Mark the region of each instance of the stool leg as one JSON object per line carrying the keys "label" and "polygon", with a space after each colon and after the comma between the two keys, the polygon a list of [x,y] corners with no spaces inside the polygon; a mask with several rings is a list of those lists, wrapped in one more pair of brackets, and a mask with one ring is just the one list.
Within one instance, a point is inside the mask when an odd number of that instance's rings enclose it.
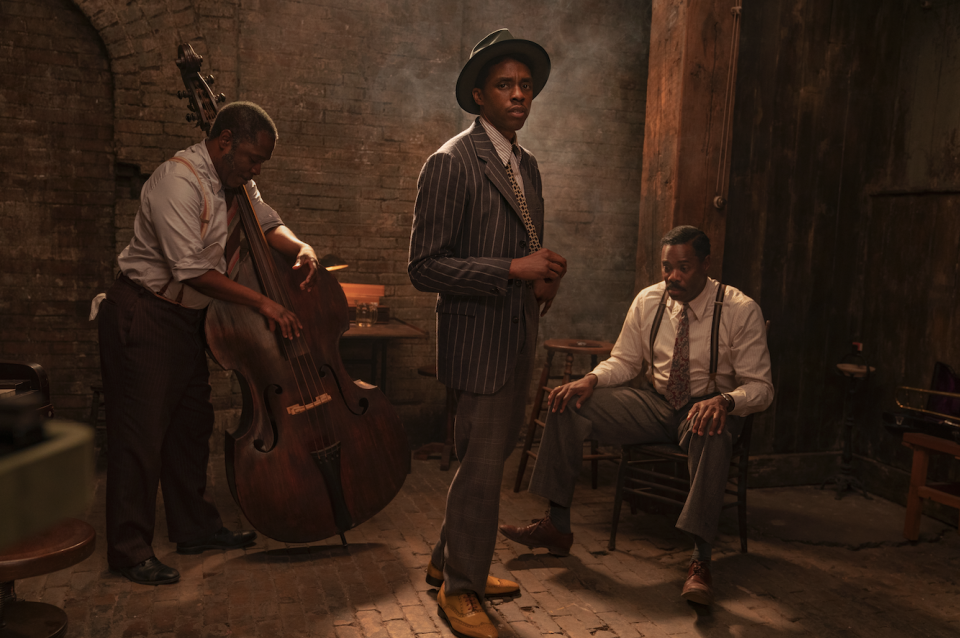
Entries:
{"label": "stool leg", "polygon": [[100,392],[96,390],[93,390],[92,395],[92,401],[90,415],[88,421],[92,428],[93,426],[95,429],[99,420],[100,400]]}
{"label": "stool leg", "polygon": [[926,484],[929,456],[926,450],[914,448],[906,511],[904,531],[904,538],[915,542],[919,537],[922,508],[922,502],[918,493],[919,488]]}
{"label": "stool leg", "polygon": [[4,626],[4,611],[8,604],[16,600],[13,581],[9,581],[0,583],[0,630],[2,630]]}
{"label": "stool leg", "polygon": [[[598,472],[599,460],[594,457],[591,461],[591,475],[592,489],[598,489]],[[598,454],[598,441],[594,439],[590,441],[590,453],[594,456]]]}
{"label": "stool leg", "polygon": [[569,353],[566,356],[565,360],[561,385],[563,385],[569,382],[572,375],[572,371],[573,355]]}
{"label": "stool leg", "polygon": [[548,350],[544,367],[539,382],[537,391],[531,411],[527,432],[522,451],[517,476],[514,487],[514,493],[519,492],[528,459],[532,455],[530,452],[536,432],[538,426],[536,422],[539,417],[543,407],[543,401],[547,383],[549,378],[549,373],[554,353],[553,351]]}

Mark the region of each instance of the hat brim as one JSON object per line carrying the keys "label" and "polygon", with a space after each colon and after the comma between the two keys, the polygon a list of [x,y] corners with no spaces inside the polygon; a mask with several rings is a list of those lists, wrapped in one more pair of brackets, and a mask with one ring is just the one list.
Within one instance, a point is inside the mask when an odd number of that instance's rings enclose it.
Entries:
{"label": "hat brim", "polygon": [[537,96],[546,84],[550,71],[550,59],[544,48],[532,41],[519,39],[510,39],[495,43],[483,49],[469,59],[461,71],[456,84],[456,96],[459,105],[467,112],[475,115],[480,113],[480,108],[474,100],[472,92],[478,75],[483,66],[492,59],[506,55],[515,54],[522,57],[528,62],[533,82],[533,97]]}

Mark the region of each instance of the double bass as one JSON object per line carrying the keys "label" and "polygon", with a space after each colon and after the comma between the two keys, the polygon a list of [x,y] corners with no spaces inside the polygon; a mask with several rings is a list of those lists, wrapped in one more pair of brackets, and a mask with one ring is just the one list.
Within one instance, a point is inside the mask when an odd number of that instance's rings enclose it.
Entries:
{"label": "double bass", "polygon": [[[378,387],[350,379],[339,356],[339,337],[350,327],[346,298],[335,277],[320,267],[312,291],[300,290],[301,275],[284,256],[269,247],[244,185],[234,194],[249,252],[240,265],[237,282],[259,291],[296,314],[303,326],[300,336],[285,340],[277,331],[270,331],[263,316],[249,307],[214,300],[208,308],[205,327],[209,350],[221,367],[236,372],[244,401],[238,428],[225,434],[225,457],[228,482],[233,497],[252,526],[270,538],[286,542],[315,542],[338,534],[345,545],[344,532],[369,519],[387,505],[399,491],[410,468],[408,441],[398,415]],[[189,100],[188,121],[193,121],[208,134],[224,95],[214,96],[210,86],[214,78],[200,76],[201,59],[188,44],[181,44],[177,63],[186,89],[177,95]]]}

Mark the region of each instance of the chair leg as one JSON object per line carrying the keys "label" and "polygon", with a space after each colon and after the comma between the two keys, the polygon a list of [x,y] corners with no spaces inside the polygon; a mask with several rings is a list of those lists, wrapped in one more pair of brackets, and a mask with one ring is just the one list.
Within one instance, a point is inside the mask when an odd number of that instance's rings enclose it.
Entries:
{"label": "chair leg", "polygon": [[[598,487],[598,474],[599,460],[595,458],[591,460],[591,477],[592,489],[596,490]],[[590,445],[591,455],[598,455],[598,444],[596,440],[591,440]]]}
{"label": "chair leg", "polygon": [[616,537],[621,510],[622,502],[623,490],[625,482],[626,472],[630,458],[630,454],[628,450],[624,449],[621,455],[621,460],[619,465],[611,525],[611,532],[608,547],[608,551],[615,551],[616,547]]}
{"label": "chair leg", "polygon": [[746,514],[747,507],[746,472],[745,468],[741,467],[738,479],[737,496],[738,525],[741,545],[741,553],[747,553],[748,549],[748,544]]}
{"label": "chair leg", "polygon": [[546,387],[549,377],[550,368],[554,354],[554,351],[548,351],[547,356],[540,380],[528,423],[526,436],[521,454],[518,471],[513,492],[519,492],[529,457],[529,452],[532,447],[536,432],[538,426],[536,422],[540,415]]}
{"label": "chair leg", "polygon": [[922,502],[918,493],[919,488],[925,485],[928,470],[929,456],[925,449],[914,448],[905,518],[904,530],[903,534],[906,539],[913,541],[918,540],[921,522]]}

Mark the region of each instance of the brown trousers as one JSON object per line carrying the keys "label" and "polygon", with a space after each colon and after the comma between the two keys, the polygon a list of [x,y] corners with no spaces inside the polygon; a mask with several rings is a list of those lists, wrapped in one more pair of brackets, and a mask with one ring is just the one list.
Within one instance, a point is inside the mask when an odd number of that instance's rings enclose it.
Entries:
{"label": "brown trousers", "polygon": [[111,568],[131,567],[154,555],[152,547],[158,483],[162,488],[169,537],[174,543],[200,540],[217,531],[222,525],[217,509],[205,496],[209,443],[214,421],[203,335],[204,311],[187,309],[162,300],[122,275],[108,292],[99,312],[99,337],[102,374],[106,407],[108,459],[106,517],[107,523],[108,562]]}

